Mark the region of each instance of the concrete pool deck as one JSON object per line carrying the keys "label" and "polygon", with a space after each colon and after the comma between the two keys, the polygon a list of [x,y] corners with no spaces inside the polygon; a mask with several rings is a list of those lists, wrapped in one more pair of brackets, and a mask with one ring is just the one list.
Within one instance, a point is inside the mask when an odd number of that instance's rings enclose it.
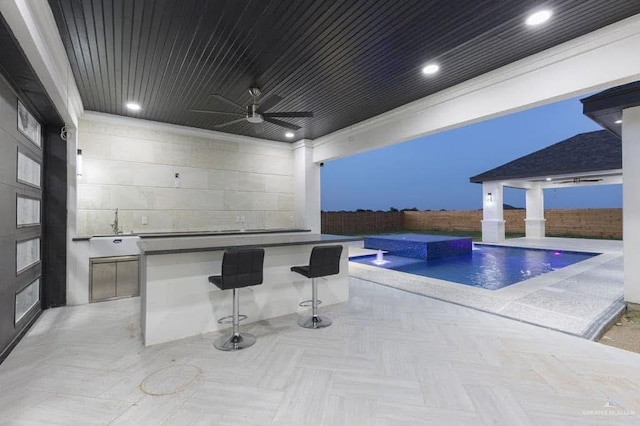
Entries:
{"label": "concrete pool deck", "polygon": [[[602,253],[597,256],[552,272],[547,273],[498,290],[487,290],[441,280],[350,262],[350,277],[372,282],[440,300],[563,332],[593,340],[598,338],[606,328],[625,308],[623,297],[623,268],[622,241],[560,238],[533,239],[529,238],[514,238],[495,245]],[[354,244],[350,249],[350,256],[365,254],[369,252]]]}

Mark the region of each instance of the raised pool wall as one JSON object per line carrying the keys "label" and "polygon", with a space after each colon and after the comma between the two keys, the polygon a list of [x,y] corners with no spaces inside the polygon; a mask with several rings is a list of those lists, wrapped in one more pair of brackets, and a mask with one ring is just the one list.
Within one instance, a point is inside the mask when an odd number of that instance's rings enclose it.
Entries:
{"label": "raised pool wall", "polygon": [[462,255],[471,253],[473,244],[471,238],[465,237],[451,237],[436,235],[412,234],[397,234],[395,235],[364,237],[364,248],[384,251],[392,255],[426,260],[440,258]]}

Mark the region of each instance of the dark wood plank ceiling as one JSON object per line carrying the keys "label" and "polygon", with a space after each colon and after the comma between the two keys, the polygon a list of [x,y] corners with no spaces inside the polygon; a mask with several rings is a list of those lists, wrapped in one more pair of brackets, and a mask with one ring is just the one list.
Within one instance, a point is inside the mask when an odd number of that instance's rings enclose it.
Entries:
{"label": "dark wood plank ceiling", "polygon": [[[640,12],[640,1],[622,0],[341,0],[49,0],[80,90],[85,109],[237,134],[286,141],[283,128],[267,123],[260,125],[244,122],[221,128],[214,127],[236,117],[190,112],[191,108],[234,111],[210,94],[221,94],[242,105],[250,104],[249,86],[261,87],[263,101],[273,94],[284,98],[272,111],[314,111],[315,117],[284,119],[301,127],[294,139],[319,137],[354,124]],[[528,13],[543,6],[554,11],[553,19],[539,28],[526,27],[523,22]],[[442,66],[439,74],[428,78],[421,73],[422,66],[429,61],[436,61]],[[129,101],[139,102],[142,110],[133,114],[123,106]]]}

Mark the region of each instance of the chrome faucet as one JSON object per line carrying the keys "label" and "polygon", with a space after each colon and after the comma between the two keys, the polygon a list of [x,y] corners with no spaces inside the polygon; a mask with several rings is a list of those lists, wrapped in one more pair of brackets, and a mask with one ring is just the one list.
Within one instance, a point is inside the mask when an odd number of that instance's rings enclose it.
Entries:
{"label": "chrome faucet", "polygon": [[115,212],[115,218],[114,223],[113,223],[110,225],[112,229],[114,234],[119,234],[122,232],[119,228],[118,217],[118,210],[116,207]]}

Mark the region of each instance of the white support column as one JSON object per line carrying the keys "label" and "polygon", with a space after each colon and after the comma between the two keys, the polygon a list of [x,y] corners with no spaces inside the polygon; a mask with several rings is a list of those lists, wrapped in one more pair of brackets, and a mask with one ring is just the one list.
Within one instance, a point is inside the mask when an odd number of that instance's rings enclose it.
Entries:
{"label": "white support column", "polygon": [[640,264],[638,260],[640,256],[640,107],[634,107],[623,110],[622,138],[623,170],[623,239],[624,261],[624,298],[627,303],[640,304]]}
{"label": "white support column", "polygon": [[483,182],[483,209],[482,232],[482,242],[500,242],[505,240],[505,222],[503,218],[503,182],[490,181],[492,182]]}
{"label": "white support column", "polygon": [[294,215],[295,227],[303,229],[309,229],[314,233],[321,233],[321,227],[320,166],[313,162],[313,148],[311,140],[302,140],[294,144],[293,149],[294,175]]}
{"label": "white support column", "polygon": [[531,188],[526,190],[526,207],[525,230],[525,236],[528,238],[545,238],[545,232],[544,203],[543,190],[539,183],[533,183]]}

